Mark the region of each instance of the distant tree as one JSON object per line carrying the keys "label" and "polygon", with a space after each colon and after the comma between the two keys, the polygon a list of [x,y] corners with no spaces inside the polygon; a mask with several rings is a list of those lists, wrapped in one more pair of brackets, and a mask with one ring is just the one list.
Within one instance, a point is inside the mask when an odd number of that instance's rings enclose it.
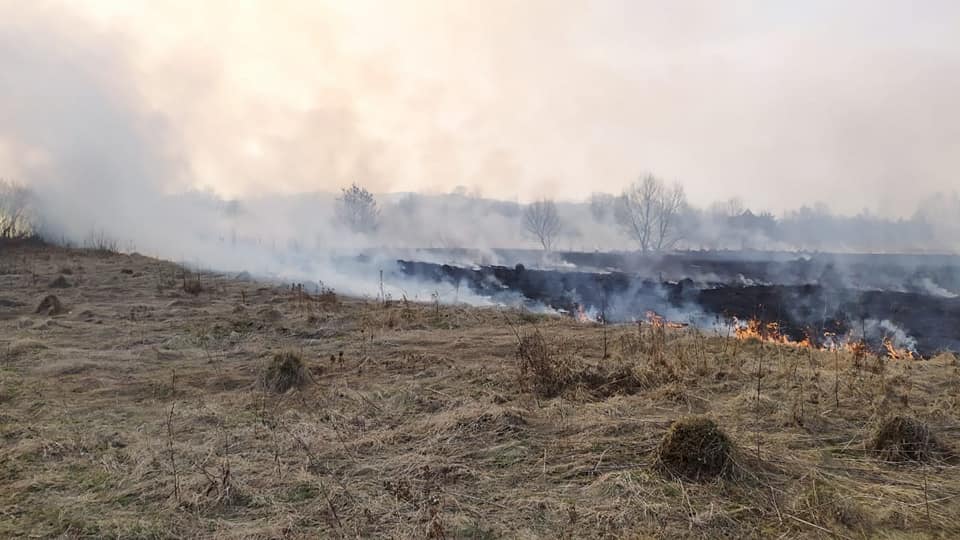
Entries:
{"label": "distant tree", "polygon": [[524,212],[523,219],[524,228],[540,242],[544,250],[551,251],[554,240],[561,230],[561,221],[555,204],[552,200],[546,199],[542,199],[527,206]]}
{"label": "distant tree", "polygon": [[742,200],[736,196],[725,201],[714,202],[710,207],[709,211],[714,217],[722,219],[734,217],[743,214],[746,208]]}
{"label": "distant tree", "polygon": [[338,197],[336,210],[338,219],[351,230],[358,233],[369,233],[375,231],[379,225],[380,209],[372,193],[354,182],[350,187],[342,189],[342,194]]}
{"label": "distant tree", "polygon": [[591,194],[589,202],[591,215],[596,222],[605,222],[610,217],[614,210],[616,203],[616,196],[606,193],[596,192]]}
{"label": "distant tree", "polygon": [[236,199],[232,199],[226,201],[223,206],[224,215],[230,218],[234,218],[242,215],[245,211],[244,207],[240,200]]}
{"label": "distant tree", "polygon": [[25,187],[9,181],[0,179],[0,239],[15,239],[27,237],[33,232],[28,214],[29,206],[29,192]]}
{"label": "distant tree", "polygon": [[669,187],[660,179],[648,174],[625,189],[616,206],[615,216],[618,223],[630,237],[635,240],[642,252],[657,251],[672,248],[680,238],[680,218],[687,205],[683,187],[677,183]]}
{"label": "distant tree", "polygon": [[673,248],[682,237],[680,223],[681,216],[687,205],[686,197],[684,189],[681,184],[677,183],[671,186],[663,188],[657,210],[654,248],[658,251]]}

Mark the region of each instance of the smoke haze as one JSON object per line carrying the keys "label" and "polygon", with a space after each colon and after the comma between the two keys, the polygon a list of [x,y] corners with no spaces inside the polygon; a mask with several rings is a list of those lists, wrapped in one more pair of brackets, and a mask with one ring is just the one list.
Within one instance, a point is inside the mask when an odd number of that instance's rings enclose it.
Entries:
{"label": "smoke haze", "polygon": [[[48,229],[77,241],[99,229],[145,252],[214,264],[208,242],[245,242],[274,250],[294,247],[532,247],[532,241],[518,232],[520,202],[548,196],[565,201],[562,249],[623,249],[633,247],[620,230],[592,218],[584,200],[592,191],[618,192],[645,170],[682,183],[696,206],[738,195],[753,210],[782,213],[818,202],[841,214],[871,213],[855,227],[845,222],[817,229],[827,239],[841,226],[860,246],[787,237],[734,238],[701,215],[695,225],[702,233],[682,247],[880,249],[887,238],[870,218],[913,218],[917,226],[903,233],[895,248],[954,249],[959,212],[954,175],[960,160],[960,111],[952,104],[960,88],[960,8],[949,2],[849,2],[840,7],[828,2],[679,2],[433,2],[85,2],[0,3],[0,176],[32,186]],[[353,181],[381,194],[385,226],[373,239],[350,234],[332,225],[333,194]],[[805,230],[827,213],[795,213],[795,230]],[[859,240],[871,230],[875,237],[867,247]]]}

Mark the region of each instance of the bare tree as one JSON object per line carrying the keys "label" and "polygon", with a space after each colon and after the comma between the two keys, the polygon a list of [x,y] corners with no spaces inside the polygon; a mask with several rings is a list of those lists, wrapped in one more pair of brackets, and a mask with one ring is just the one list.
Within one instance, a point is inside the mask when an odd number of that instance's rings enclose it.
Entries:
{"label": "bare tree", "polygon": [[29,193],[26,188],[12,182],[0,179],[0,239],[16,239],[28,237],[33,232],[29,222],[28,209]]}
{"label": "bare tree", "polygon": [[630,237],[636,241],[642,252],[672,248],[680,238],[680,220],[681,214],[686,205],[685,193],[681,185],[666,186],[662,180],[648,174],[625,189],[616,206],[615,216],[618,223]]}
{"label": "bare tree", "polygon": [[723,219],[742,215],[746,209],[746,208],[742,200],[738,197],[734,197],[724,201],[719,201],[712,204],[708,210],[709,214],[717,218]]}
{"label": "bare tree", "polygon": [[556,205],[552,200],[546,199],[542,199],[527,206],[524,212],[523,222],[526,231],[538,239],[545,251],[551,251],[554,240],[561,230],[561,222],[557,210]]}
{"label": "bare tree", "polygon": [[681,238],[681,215],[686,206],[686,194],[681,184],[677,183],[672,186],[662,188],[656,223],[655,249],[659,251],[673,248]]}
{"label": "bare tree", "polygon": [[379,225],[380,209],[372,193],[354,182],[349,188],[342,188],[342,194],[337,199],[337,206],[336,210],[338,219],[351,230],[358,233],[369,233],[375,231]]}
{"label": "bare tree", "polygon": [[652,175],[646,175],[642,179],[631,184],[622,194],[616,207],[615,217],[619,225],[636,241],[642,252],[646,252],[650,250],[655,227],[657,207],[663,188],[662,182]]}
{"label": "bare tree", "polygon": [[615,209],[616,203],[616,196],[607,193],[595,192],[591,194],[589,201],[590,211],[595,222],[602,223],[606,222]]}

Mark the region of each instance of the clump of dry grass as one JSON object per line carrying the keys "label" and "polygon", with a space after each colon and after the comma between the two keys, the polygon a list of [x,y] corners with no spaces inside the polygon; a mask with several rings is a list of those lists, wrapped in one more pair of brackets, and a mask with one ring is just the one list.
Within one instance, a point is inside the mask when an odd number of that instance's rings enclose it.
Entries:
{"label": "clump of dry grass", "polygon": [[808,482],[801,488],[790,502],[789,510],[803,520],[828,528],[838,525],[853,530],[859,530],[862,534],[866,533],[870,525],[870,518],[857,503],[853,496],[841,494],[833,484],[817,474],[811,474]]}
{"label": "clump of dry grass", "polygon": [[196,296],[200,294],[204,291],[204,287],[200,281],[192,279],[188,280],[185,277],[182,287],[183,291],[189,294]]}
{"label": "clump of dry grass", "polygon": [[912,461],[927,461],[938,455],[943,453],[943,447],[933,434],[926,423],[909,416],[898,415],[887,418],[878,425],[869,445],[869,449],[875,451],[878,456],[887,461],[901,462]]}
{"label": "clump of dry grass", "polygon": [[274,308],[268,306],[262,308],[258,310],[256,314],[257,318],[270,322],[274,322],[278,321],[284,317],[281,312]]}
{"label": "clump of dry grass", "polygon": [[608,397],[619,394],[628,395],[635,393],[641,389],[643,385],[641,380],[636,371],[632,366],[624,364],[618,364],[611,366],[602,365],[598,366],[588,366],[577,375],[577,382],[583,389],[597,397]]}
{"label": "clump of dry grass", "polygon": [[261,374],[259,384],[261,388],[277,393],[284,393],[293,388],[302,388],[308,381],[308,376],[302,359],[297,353],[290,351],[283,351],[274,355],[267,367]]}
{"label": "clump of dry grass", "polygon": [[658,461],[669,473],[692,480],[708,480],[723,474],[729,469],[731,462],[730,456],[734,448],[732,442],[712,419],[700,416],[677,419],[663,437],[657,451]]}
{"label": "clump of dry grass", "polygon": [[339,302],[337,295],[333,288],[327,287],[321,284],[316,300],[321,305],[329,307],[336,307]]}
{"label": "clump of dry grass", "polygon": [[516,355],[520,363],[520,377],[521,385],[526,389],[542,397],[553,397],[558,395],[568,386],[576,380],[576,369],[571,359],[551,348],[540,331],[536,330],[519,338]]}
{"label": "clump of dry grass", "polygon": [[642,387],[642,382],[633,366],[622,363],[613,364],[590,365],[567,352],[565,343],[562,339],[552,346],[540,331],[536,330],[519,338],[516,355],[520,363],[520,381],[523,388],[545,398],[555,397],[569,389],[574,389],[591,396],[601,398],[619,394],[633,394]]}
{"label": "clump of dry grass", "polygon": [[61,314],[65,311],[63,306],[57,296],[53,295],[48,295],[42,299],[35,311],[38,314],[44,314],[52,316]]}
{"label": "clump of dry grass", "polygon": [[49,288],[69,288],[73,285],[62,275],[60,275],[49,284]]}

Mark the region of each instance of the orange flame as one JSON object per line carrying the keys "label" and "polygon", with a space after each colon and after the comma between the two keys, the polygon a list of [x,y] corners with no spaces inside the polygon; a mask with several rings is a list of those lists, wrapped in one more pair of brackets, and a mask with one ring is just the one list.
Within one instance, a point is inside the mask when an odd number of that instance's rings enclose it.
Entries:
{"label": "orange flame", "polygon": [[671,321],[651,310],[647,310],[645,314],[648,323],[657,328],[669,328],[676,329],[688,327],[688,324],[679,322]]}
{"label": "orange flame", "polygon": [[888,337],[883,337],[883,345],[887,353],[888,358],[893,359],[906,359],[911,360],[915,358],[913,352],[907,349],[898,349]]}
{"label": "orange flame", "polygon": [[765,342],[787,345],[802,347],[811,347],[812,345],[808,337],[798,341],[793,340],[788,336],[781,334],[778,322],[772,322],[764,324],[760,321],[756,319],[747,320],[743,326],[738,319],[734,318],[734,330],[736,338],[741,340],[752,339],[756,339]]}
{"label": "orange flame", "polygon": [[[763,342],[802,347],[814,347],[809,336],[799,341],[795,341],[788,336],[781,334],[778,323],[774,322],[764,324],[760,320],[752,319],[742,322],[733,317],[733,324],[735,336],[739,340],[756,339]],[[839,336],[831,332],[824,332],[824,339],[822,344],[815,348],[832,351],[838,350],[849,352],[859,357],[865,356],[869,351],[867,343],[862,339],[851,339],[846,336]],[[908,349],[902,349],[896,348],[890,339],[886,337],[883,340],[883,346],[888,357],[892,359],[915,359],[914,353]]]}

